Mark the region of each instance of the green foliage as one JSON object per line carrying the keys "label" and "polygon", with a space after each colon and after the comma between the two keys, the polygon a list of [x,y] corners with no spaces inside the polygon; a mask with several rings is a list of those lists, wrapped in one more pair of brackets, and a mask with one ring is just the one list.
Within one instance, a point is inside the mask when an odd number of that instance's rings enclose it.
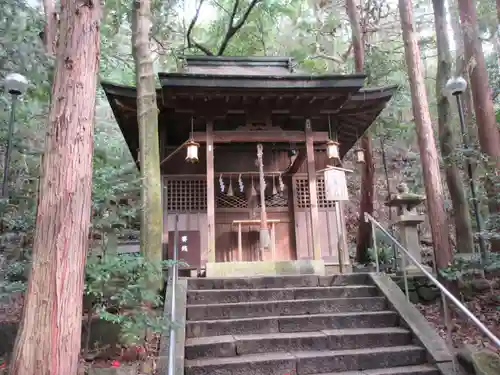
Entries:
{"label": "green foliage", "polygon": [[[394,251],[392,247],[388,246],[383,246],[381,247],[377,247],[378,259],[380,265],[392,265],[394,260]],[[375,264],[376,259],[375,254],[375,250],[371,247],[368,252],[369,253],[370,261]]]}
{"label": "green foliage", "polygon": [[485,272],[491,272],[500,270],[500,254],[491,252],[487,254],[484,263],[479,259],[479,255],[470,259],[466,259],[459,257],[455,258],[454,260],[447,268],[439,270],[441,276],[448,280],[458,280],[463,278],[463,277],[476,275]]}
{"label": "green foliage", "polygon": [[24,262],[11,262],[6,265],[2,269],[4,276],[2,280],[0,280],[0,302],[4,302],[12,295],[20,292],[24,292],[26,288],[26,284],[24,280],[24,272],[26,265]]}
{"label": "green foliage", "polygon": [[[160,264],[153,264],[138,254],[118,254],[114,252],[108,252],[101,255],[90,254],[86,261],[84,296],[84,305],[101,319],[120,325],[122,342],[128,344],[137,344],[141,342],[145,329],[158,334],[169,326],[162,313],[163,299],[158,290],[152,290],[150,285],[156,285],[163,280],[163,269],[172,265],[174,261],[165,261]],[[4,302],[12,295],[25,291],[27,268],[31,266],[29,260],[8,263],[4,269],[5,277],[0,283],[0,301]]]}
{"label": "green foliage", "polygon": [[87,260],[85,286],[85,294],[90,300],[92,304],[92,310],[97,312],[99,318],[121,325],[123,341],[129,344],[136,344],[140,342],[143,334],[146,329],[159,333],[167,327],[167,323],[161,313],[159,314],[157,309],[162,306],[163,302],[162,298],[157,291],[150,288],[151,284],[156,284],[163,279],[162,268],[171,265],[172,261],[165,261],[160,265],[152,264],[140,255],[119,255],[115,253],[100,256],[90,256]]}

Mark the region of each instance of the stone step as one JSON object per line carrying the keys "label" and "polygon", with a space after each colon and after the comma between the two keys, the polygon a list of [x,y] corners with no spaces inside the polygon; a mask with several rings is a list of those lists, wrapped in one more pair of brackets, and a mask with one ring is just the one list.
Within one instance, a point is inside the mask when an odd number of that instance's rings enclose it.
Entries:
{"label": "stone step", "polygon": [[327,313],[356,312],[367,311],[381,311],[387,308],[387,302],[385,297],[361,297],[357,298],[308,299],[298,300],[268,301],[225,304],[195,305],[186,306],[186,318],[188,321],[193,320],[203,320],[232,319],[250,317],[281,316],[294,315],[309,315]]}
{"label": "stone step", "polygon": [[317,375],[442,375],[437,368],[430,365],[414,365],[416,366],[395,367],[369,370],[360,371],[338,372],[332,373],[314,374]]}
{"label": "stone step", "polygon": [[410,331],[397,327],[388,327],[386,328],[373,328],[326,330],[315,332],[279,333],[248,335],[231,335],[193,338],[186,340],[185,353],[186,359],[194,359],[206,357],[224,357],[262,353],[319,350],[334,350],[409,345],[412,339]]}
{"label": "stone step", "polygon": [[281,288],[253,289],[208,290],[193,290],[188,292],[187,297],[187,305],[207,304],[230,303],[265,301],[308,299],[354,297],[369,297],[378,296],[379,292],[375,286],[356,285],[354,286],[311,287]]}
{"label": "stone step", "polygon": [[331,372],[367,370],[388,367],[413,366],[423,364],[426,359],[426,354],[424,349],[417,346],[407,345],[409,346],[397,346],[385,348],[376,348],[330,351],[331,350],[300,352],[256,354],[222,358],[209,358],[190,360],[185,360],[185,375],[226,375],[230,374],[261,375],[281,375],[286,374],[307,375],[326,373]]}
{"label": "stone step", "polygon": [[399,318],[395,312],[391,311],[375,311],[375,312],[323,314],[290,316],[280,316],[253,318],[189,321],[186,322],[186,338],[213,336],[230,335],[253,334],[301,332],[309,332],[320,331],[326,329],[371,328],[392,327],[397,325]]}
{"label": "stone step", "polygon": [[368,274],[358,273],[355,274],[341,274],[325,276],[311,275],[284,276],[272,277],[231,278],[192,278],[188,279],[188,290],[228,289],[255,289],[278,288],[311,287],[353,285],[374,285]]}

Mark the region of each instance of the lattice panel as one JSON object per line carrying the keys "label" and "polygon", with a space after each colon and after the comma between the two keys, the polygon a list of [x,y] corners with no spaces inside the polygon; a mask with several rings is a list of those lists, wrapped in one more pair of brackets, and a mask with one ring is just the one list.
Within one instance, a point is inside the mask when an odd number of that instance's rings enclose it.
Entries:
{"label": "lattice panel", "polygon": [[[279,193],[274,195],[266,197],[265,201],[266,207],[267,208],[277,208],[288,207],[288,201],[287,197],[282,194],[284,193]],[[260,207],[260,199],[259,202],[258,206]]]}
{"label": "lattice panel", "polygon": [[318,206],[320,208],[333,208],[335,207],[335,203],[334,201],[330,201],[326,199],[326,187],[324,178],[322,177],[323,178],[318,178],[317,183]]}
{"label": "lattice panel", "polygon": [[[294,180],[295,187],[294,191],[295,197],[295,201],[298,208],[309,208],[310,206],[309,184],[307,178],[299,179]],[[335,202],[326,200],[326,191],[325,182],[323,177],[317,177],[317,191],[318,207],[322,209],[331,208],[335,208]]]}
{"label": "lattice panel", "polygon": [[240,193],[233,196],[229,196],[224,193],[219,192],[216,197],[216,203],[215,201],[216,208],[227,208],[240,209],[244,209],[248,208],[248,202],[244,195]]}
{"label": "lattice panel", "polygon": [[206,179],[167,179],[165,183],[167,191],[167,208],[169,212],[195,212],[206,211],[207,207],[207,198]]}

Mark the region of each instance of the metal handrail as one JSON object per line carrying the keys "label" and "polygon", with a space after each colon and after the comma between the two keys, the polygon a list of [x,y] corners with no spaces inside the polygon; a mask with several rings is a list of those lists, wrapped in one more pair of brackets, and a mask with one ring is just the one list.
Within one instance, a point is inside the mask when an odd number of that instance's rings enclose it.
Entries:
{"label": "metal handrail", "polygon": [[[175,216],[174,241],[171,271],[171,308],[171,312],[170,316],[172,321],[175,319],[176,313],[176,292],[178,277],[178,226],[179,216],[177,213]],[[171,322],[169,330],[169,342],[168,365],[168,375],[175,375],[175,360],[176,328]]]}
{"label": "metal handrail", "polygon": [[[474,322],[476,326],[500,348],[500,339],[496,336],[464,305],[443,285],[418,261],[411,255],[409,251],[376,220],[369,214],[364,213],[365,222],[371,222],[372,226],[372,231],[374,239],[374,247],[376,266],[377,273],[379,272],[378,253],[376,246],[375,226],[379,228],[404,254],[408,258],[412,261],[415,266],[440,289],[441,292],[447,297],[470,319]],[[403,267],[405,286],[407,298],[409,298],[406,271],[405,267]]]}

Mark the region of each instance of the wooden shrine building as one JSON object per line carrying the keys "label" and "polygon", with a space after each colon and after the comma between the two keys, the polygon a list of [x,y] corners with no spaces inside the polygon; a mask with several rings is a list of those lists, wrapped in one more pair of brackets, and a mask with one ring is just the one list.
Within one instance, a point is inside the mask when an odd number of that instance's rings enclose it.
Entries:
{"label": "wooden shrine building", "polygon": [[[181,247],[181,254],[193,267],[208,267],[230,262],[248,262],[310,260],[339,267],[339,254],[346,266],[349,261],[342,207],[334,202],[326,200],[323,174],[319,172],[333,162],[328,160],[325,146],[329,140],[338,141],[340,159],[352,148],[388,103],[396,88],[363,89],[365,75],[313,75],[295,71],[293,59],[273,57],[229,57],[187,56],[176,73],[158,73],[161,86],[157,91],[164,215],[164,237],[171,244],[177,213],[179,218],[178,227],[182,241],[189,237],[189,248]],[[102,86],[133,157],[137,161],[139,146],[135,89],[102,82]],[[263,250],[260,243],[261,207],[259,166],[257,144],[262,144],[265,210],[270,236],[268,246]],[[199,144],[199,163],[186,163],[186,148],[176,151],[190,139]]]}

